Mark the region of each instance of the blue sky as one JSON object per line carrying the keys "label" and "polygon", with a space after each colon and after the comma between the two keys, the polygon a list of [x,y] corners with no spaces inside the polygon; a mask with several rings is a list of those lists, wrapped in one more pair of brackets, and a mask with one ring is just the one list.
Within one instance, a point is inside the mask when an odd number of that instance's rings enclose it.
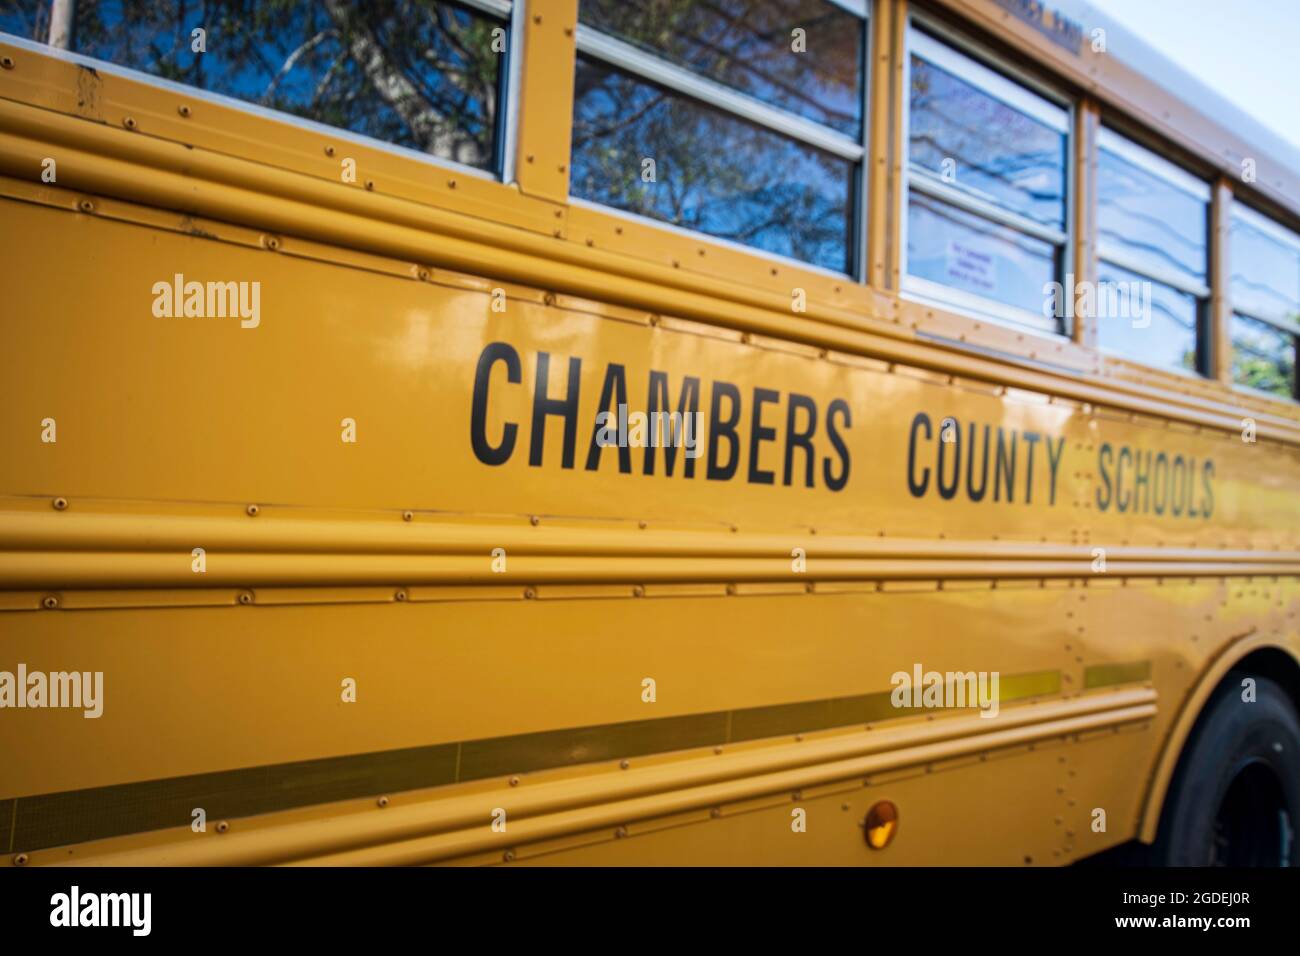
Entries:
{"label": "blue sky", "polygon": [[1300,0],[1086,0],[1093,8],[1120,24],[1223,96],[1300,149]]}

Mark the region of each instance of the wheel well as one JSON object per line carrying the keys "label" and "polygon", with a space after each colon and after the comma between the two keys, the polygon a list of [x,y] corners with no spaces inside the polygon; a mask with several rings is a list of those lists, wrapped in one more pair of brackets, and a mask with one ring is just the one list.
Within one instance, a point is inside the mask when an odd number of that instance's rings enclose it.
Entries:
{"label": "wheel well", "polygon": [[[1230,682],[1239,682],[1242,676],[1257,676],[1268,677],[1283,687],[1296,710],[1300,713],[1300,665],[1295,658],[1278,648],[1267,647],[1255,650],[1236,663],[1215,689],[1216,694],[1219,688]],[[1198,725],[1201,718],[1198,714]]]}

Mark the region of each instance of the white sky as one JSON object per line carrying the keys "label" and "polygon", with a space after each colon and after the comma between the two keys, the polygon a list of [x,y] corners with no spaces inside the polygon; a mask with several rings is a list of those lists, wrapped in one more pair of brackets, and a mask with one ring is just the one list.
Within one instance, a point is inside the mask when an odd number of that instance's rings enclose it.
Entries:
{"label": "white sky", "polygon": [[1300,0],[1086,0],[1096,10],[1120,24],[1233,103],[1300,149]]}

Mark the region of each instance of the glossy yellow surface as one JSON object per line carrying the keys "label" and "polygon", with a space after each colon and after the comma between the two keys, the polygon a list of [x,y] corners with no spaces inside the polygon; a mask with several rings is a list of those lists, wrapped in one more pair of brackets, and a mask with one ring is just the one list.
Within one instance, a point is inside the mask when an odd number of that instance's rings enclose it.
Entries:
{"label": "glossy yellow surface", "polygon": [[[1101,358],[1077,342],[1001,328],[904,301],[890,291],[889,256],[868,258],[869,287],[566,204],[568,130],[572,3],[536,3],[525,68],[518,187],[461,176],[453,191],[439,167],[375,152],[374,192],[332,183],[318,135],[208,104],[180,121],[173,94],[105,75],[91,106],[74,97],[76,68],[20,50],[0,77],[0,243],[6,321],[0,363],[0,669],[104,671],[105,715],[33,708],[0,712],[0,809],[20,821],[27,800],[62,792],[446,744],[456,756],[445,784],[267,813],[198,835],[185,826],[66,849],[30,847],[29,860],[158,862],[1063,863],[1151,831],[1179,747],[1208,689],[1246,652],[1270,647],[1300,655],[1300,421],[1294,406]],[[735,475],[709,479],[709,455],[650,473],[644,449],[600,448],[588,469],[600,393],[619,367],[632,409],[645,409],[655,372],[665,376],[673,409],[687,377],[698,379],[701,410],[731,385],[739,396]],[[879,695],[918,663],[926,670],[1049,676],[987,720],[963,710],[842,725],[783,707]],[[179,273],[195,281],[260,282],[260,320],[156,317],[153,288]],[[543,354],[555,400],[576,368],[573,467],[564,467],[564,420],[548,416],[536,465],[532,417]],[[1165,507],[1118,508],[1137,489],[1123,455],[1184,461]],[[474,453],[474,391],[485,349],[499,342],[519,359],[490,364],[482,436],[494,448],[514,426],[514,451],[496,466]],[[626,755],[601,749],[623,724],[676,720],[661,747]],[[878,800],[892,800],[904,822],[886,849],[869,850],[860,825]],[[514,737],[592,727],[553,767],[528,763],[539,745]],[[993,461],[977,502],[967,466],[987,427]],[[465,765],[475,742],[503,740],[481,776]],[[872,172],[872,208],[886,210],[896,173]],[[898,217],[878,213],[868,234],[893,242]],[[59,184],[38,181],[43,155],[60,156]],[[896,32],[872,46],[892,69]],[[790,312],[791,287],[808,291],[808,313]],[[26,850],[13,823],[0,850]],[[41,442],[44,418],[57,420],[58,442]],[[1107,809],[1108,831],[1091,830],[1094,808]],[[1242,418],[1256,421],[1258,440],[1242,441]],[[342,680],[356,681],[356,703],[341,700]]]}

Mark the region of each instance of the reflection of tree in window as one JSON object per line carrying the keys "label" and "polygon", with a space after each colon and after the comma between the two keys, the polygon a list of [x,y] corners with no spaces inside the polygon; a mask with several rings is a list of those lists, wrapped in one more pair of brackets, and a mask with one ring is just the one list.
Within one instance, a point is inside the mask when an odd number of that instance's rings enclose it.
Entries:
{"label": "reflection of tree in window", "polygon": [[[495,162],[497,116],[504,54],[493,50],[493,30],[505,24],[450,3],[425,0],[329,0],[312,4],[277,0],[209,0],[202,2],[135,0],[96,3],[83,0],[76,5],[75,51],[195,87],[217,92],[473,166],[490,168]],[[200,27],[206,31],[206,53],[191,50],[191,30]],[[43,38],[37,16],[30,27]]]}
{"label": "reflection of tree in window", "polygon": [[[585,24],[709,78],[857,138],[860,131],[862,100],[860,85],[863,29],[861,19],[823,0],[581,0],[580,19]],[[792,33],[797,27],[805,32],[807,52],[792,51]]]}
{"label": "reflection of tree in window", "polygon": [[[576,73],[572,193],[583,198],[836,270],[849,271],[853,164],[580,56]],[[655,162],[655,182],[642,181],[643,159]]]}
{"label": "reflection of tree in window", "polygon": [[1059,225],[1064,221],[1064,189],[1065,136],[1010,107],[918,57],[913,57],[911,74],[910,159],[918,165],[938,172],[945,157],[957,160],[957,185],[994,203],[1045,223]]}

